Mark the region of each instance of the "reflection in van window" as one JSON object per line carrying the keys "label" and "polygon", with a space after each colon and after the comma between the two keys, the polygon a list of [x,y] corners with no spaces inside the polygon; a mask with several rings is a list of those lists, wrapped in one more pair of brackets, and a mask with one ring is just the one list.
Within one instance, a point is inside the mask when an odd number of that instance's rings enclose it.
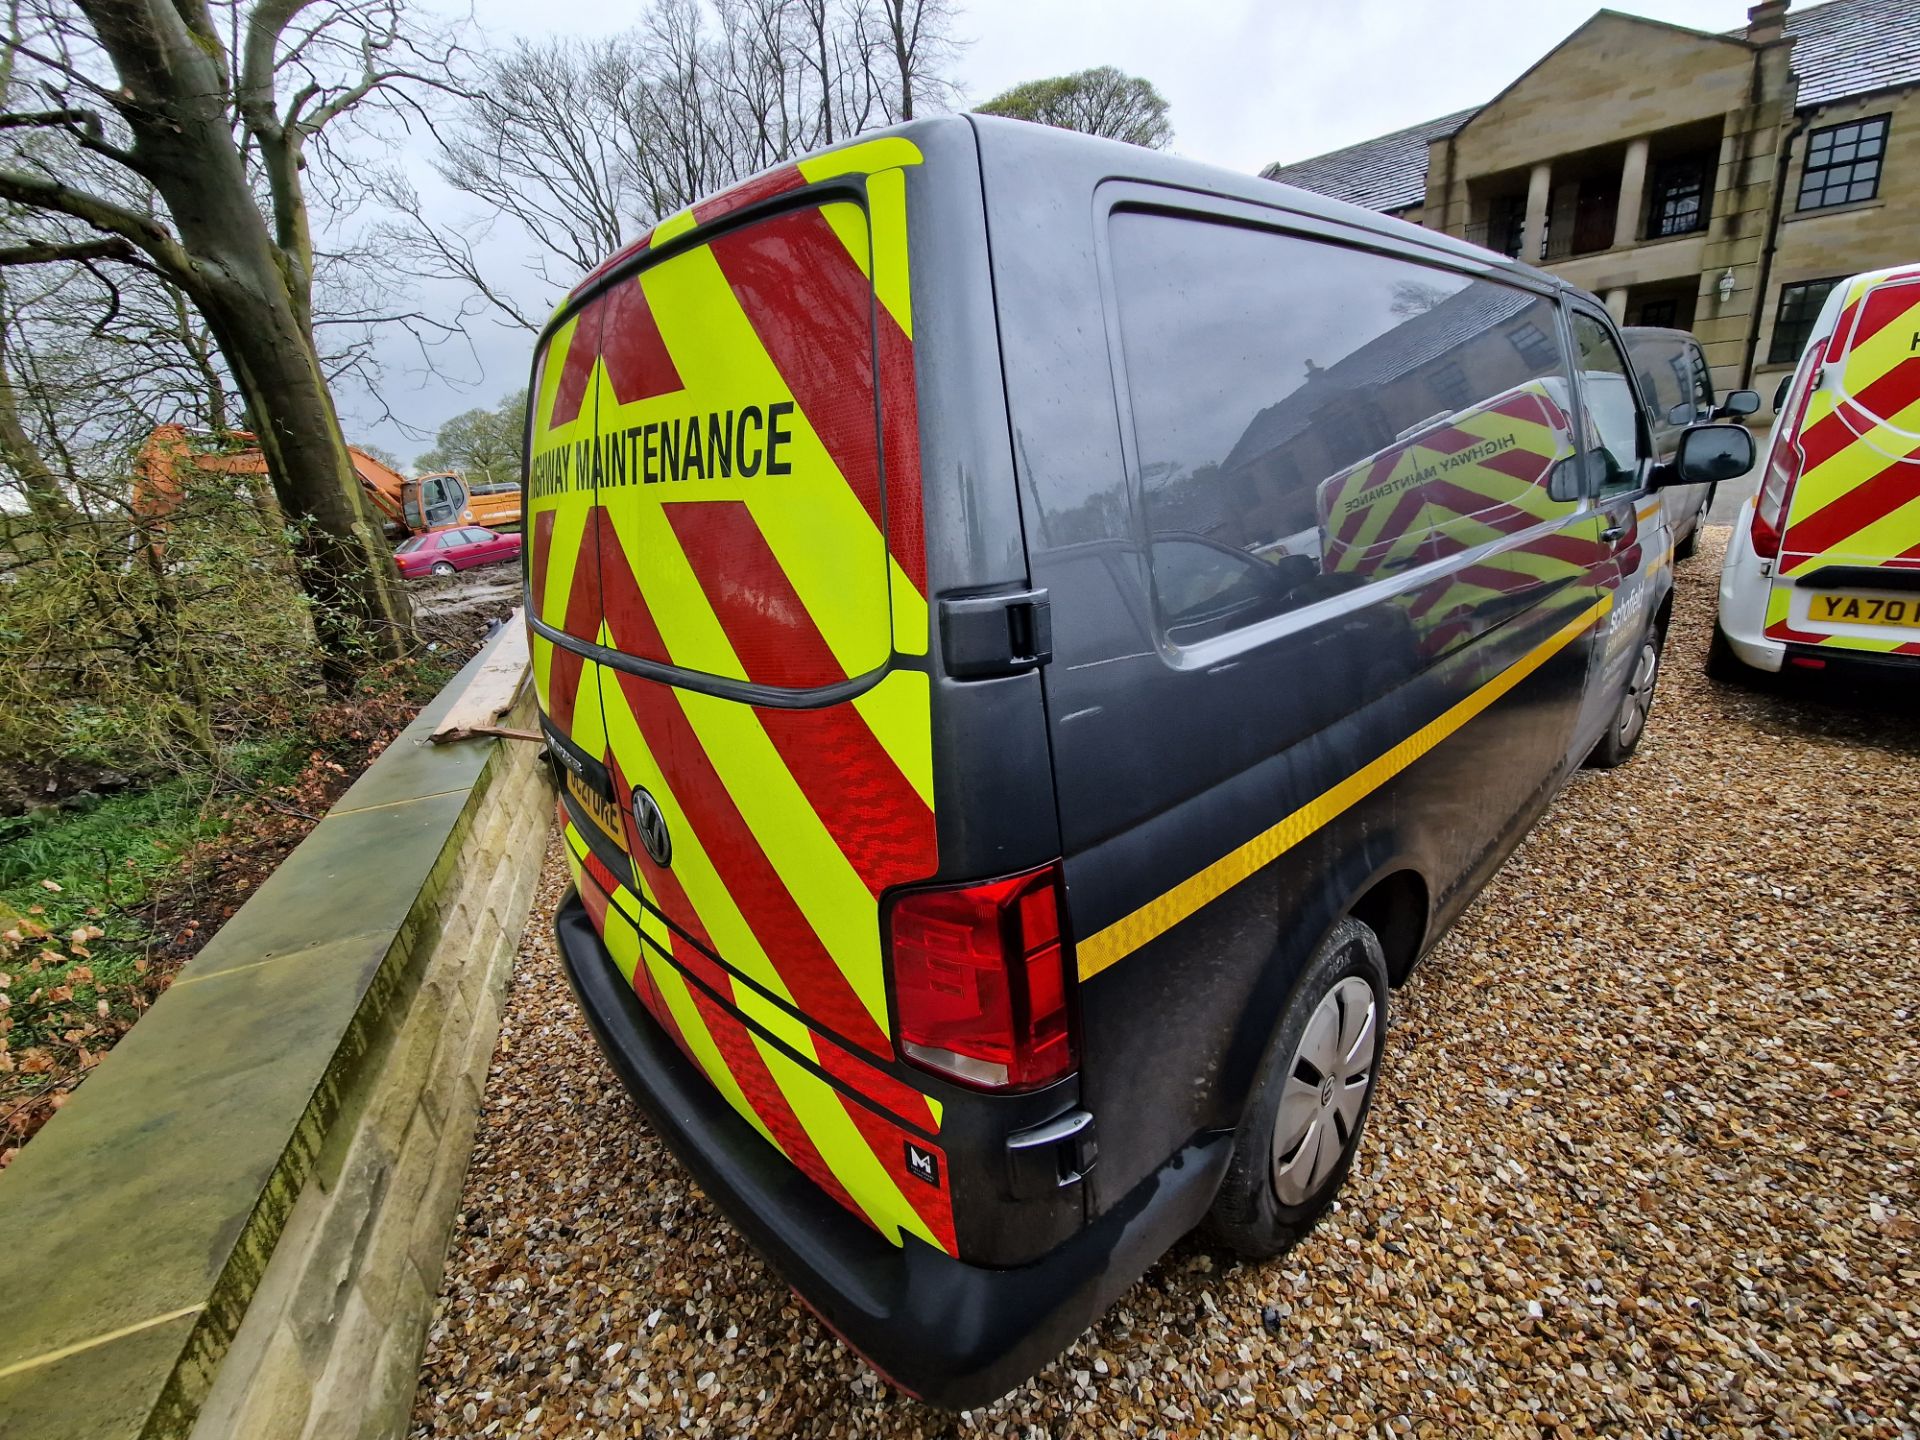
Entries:
{"label": "reflection in van window", "polygon": [[1588,415],[1595,431],[1594,442],[1606,454],[1609,484],[1624,484],[1635,480],[1639,446],[1638,411],[1629,381],[1626,360],[1607,329],[1592,316],[1576,311],[1573,315],[1573,331],[1579,356],[1581,386]]}
{"label": "reflection in van window", "polygon": [[1571,513],[1572,504],[1551,499],[1546,482],[1555,465],[1571,456],[1570,385],[1551,302],[1502,283],[1281,233],[1124,209],[1111,218],[1111,250],[1137,457],[1162,622],[1173,640],[1247,624],[1404,569],[1489,544]]}

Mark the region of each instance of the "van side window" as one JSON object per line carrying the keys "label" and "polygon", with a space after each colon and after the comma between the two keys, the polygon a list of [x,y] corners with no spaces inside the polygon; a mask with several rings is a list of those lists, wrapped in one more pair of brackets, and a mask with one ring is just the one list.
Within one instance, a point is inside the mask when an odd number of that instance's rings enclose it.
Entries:
{"label": "van side window", "polygon": [[1642,457],[1640,418],[1625,357],[1609,331],[1593,316],[1577,311],[1571,316],[1580,372],[1580,385],[1586,414],[1589,449],[1599,451],[1604,462],[1602,490],[1631,488],[1639,483],[1639,461]]}
{"label": "van side window", "polygon": [[1142,505],[1161,626],[1173,644],[1192,643],[1475,547],[1497,544],[1575,508],[1548,495],[1549,472],[1572,455],[1571,384],[1552,302],[1508,284],[1318,240],[1213,220],[1121,208],[1110,217],[1110,250]]}

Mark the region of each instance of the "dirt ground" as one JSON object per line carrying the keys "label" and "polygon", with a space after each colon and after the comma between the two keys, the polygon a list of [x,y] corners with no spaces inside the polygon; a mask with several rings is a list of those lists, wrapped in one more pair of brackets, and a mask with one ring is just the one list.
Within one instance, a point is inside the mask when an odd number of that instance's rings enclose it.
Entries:
{"label": "dirt ground", "polygon": [[505,618],[521,601],[521,573],[518,564],[492,564],[443,578],[429,576],[406,582],[406,587],[413,600],[417,626],[427,643],[453,648],[463,656],[472,653],[492,622]]}
{"label": "dirt ground", "polygon": [[1582,774],[1396,999],[1381,1093],[1342,1203],[1295,1251],[1270,1264],[1240,1264],[1192,1239],[1181,1243],[1049,1369],[993,1408],[948,1416],[893,1393],[803,1310],[656,1142],[596,1050],[559,972],[546,920],[565,886],[556,851],[520,957],[414,1411],[414,1436],[877,1435],[1807,1435],[1912,1437],[1920,1433],[1920,852],[1920,727],[1911,697],[1835,699],[1727,688],[1701,674],[1724,529],[1681,572],[1681,598],[1648,740],[1622,771]]}

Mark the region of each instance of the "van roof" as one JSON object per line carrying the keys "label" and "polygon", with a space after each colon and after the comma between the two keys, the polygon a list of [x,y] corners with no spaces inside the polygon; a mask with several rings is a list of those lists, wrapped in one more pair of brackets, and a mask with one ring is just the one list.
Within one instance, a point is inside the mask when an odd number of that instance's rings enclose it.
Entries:
{"label": "van roof", "polygon": [[1492,269],[1541,289],[1582,296],[1588,294],[1554,275],[1488,249],[1360,206],[1277,181],[1118,141],[1007,118],[969,113],[962,118],[978,132],[983,153],[1012,151],[1034,167],[1060,162],[1070,156],[1107,158],[1108,179],[1133,180],[1241,200],[1268,208],[1277,205],[1304,216],[1364,229],[1403,243]]}
{"label": "van roof", "polygon": [[[966,124],[974,129],[984,158],[1018,156],[1018,163],[1037,167],[1068,166],[1084,171],[1090,163],[1107,173],[1101,178],[1138,181],[1292,211],[1300,215],[1366,230],[1399,243],[1493,270],[1536,289],[1595,298],[1550,273],[1485,248],[1362,207],[1277,181],[1118,141],[1020,120],[969,113],[918,120],[883,130],[869,131],[762,171],[695,203],[690,209],[699,224],[800,183],[796,167],[820,155],[894,135],[910,138]],[[667,224],[677,232],[692,228],[682,212],[664,218],[596,266],[574,287],[554,318],[586,295],[603,276],[648,247],[656,231]]]}

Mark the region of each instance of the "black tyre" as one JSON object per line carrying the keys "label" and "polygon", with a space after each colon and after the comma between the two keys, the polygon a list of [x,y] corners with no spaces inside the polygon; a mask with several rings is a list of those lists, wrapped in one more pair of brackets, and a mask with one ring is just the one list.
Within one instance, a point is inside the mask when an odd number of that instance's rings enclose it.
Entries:
{"label": "black tyre", "polygon": [[1689,559],[1696,553],[1705,511],[1704,507],[1695,515],[1694,520],[1685,537],[1675,543],[1674,557],[1677,562]]}
{"label": "black tyre", "polygon": [[1749,683],[1754,675],[1733,651],[1717,623],[1712,630],[1704,671],[1711,679],[1730,684]]}
{"label": "black tyre", "polygon": [[1374,1095],[1384,1047],[1388,1004],[1387,970],[1379,940],[1369,926],[1348,917],[1335,927],[1305,966],[1282,1015],[1237,1134],[1233,1157],[1207,1223],[1213,1236],[1251,1259],[1273,1256],[1299,1241],[1331,1202],[1351,1167]]}
{"label": "black tyre", "polygon": [[1621,765],[1632,756],[1644,736],[1653,703],[1663,655],[1664,627],[1656,624],[1646,631],[1618,706],[1605,732],[1584,763],[1593,768],[1608,769]]}
{"label": "black tyre", "polygon": [[436,576],[450,576],[456,573],[455,567],[450,562],[443,561],[432,564],[431,573]]}

